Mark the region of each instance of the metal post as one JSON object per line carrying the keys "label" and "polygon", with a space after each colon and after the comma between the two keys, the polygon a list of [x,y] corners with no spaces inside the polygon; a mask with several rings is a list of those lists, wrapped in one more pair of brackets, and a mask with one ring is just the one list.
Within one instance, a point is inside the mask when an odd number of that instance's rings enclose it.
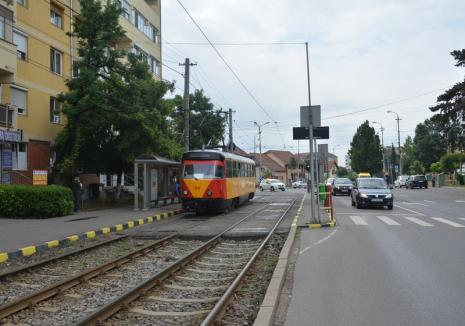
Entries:
{"label": "metal post", "polygon": [[319,154],[317,144],[317,140],[315,139],[314,138],[315,158],[316,186],[317,190],[316,201],[317,205],[316,210],[317,208],[317,213],[318,223],[321,223],[321,217],[319,197],[319,189],[320,177],[319,172],[320,174],[319,163]]}
{"label": "metal post", "polygon": [[231,108],[229,108],[229,142],[229,151],[232,152],[233,152],[233,135],[232,118],[232,114],[233,112]]}
{"label": "metal post", "polygon": [[149,193],[147,185],[149,182],[147,174],[147,163],[143,163],[143,179],[144,191],[143,210],[147,210],[148,206],[148,201]]}
{"label": "metal post", "polygon": [[315,199],[314,190],[314,180],[313,157],[313,127],[311,107],[311,101],[310,82],[309,59],[308,42],[306,42],[306,51],[307,73],[307,87],[308,91],[309,111],[309,155],[310,165],[309,178],[308,183],[311,188],[307,190],[310,192],[310,203],[311,207],[310,214],[310,222],[315,224],[315,213],[314,211],[315,207],[314,203]]}
{"label": "metal post", "polygon": [[139,210],[139,193],[138,176],[138,163],[134,163],[134,210]]}
{"label": "metal post", "polygon": [[397,123],[398,135],[398,139],[399,157],[399,175],[403,174],[402,173],[401,153],[400,136],[400,127],[399,123],[400,119],[398,115],[397,116]]}

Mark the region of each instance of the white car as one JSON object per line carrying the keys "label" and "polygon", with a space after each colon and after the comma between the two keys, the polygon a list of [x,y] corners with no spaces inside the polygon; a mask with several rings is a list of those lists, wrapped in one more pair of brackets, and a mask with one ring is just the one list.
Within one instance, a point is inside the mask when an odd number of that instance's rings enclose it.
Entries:
{"label": "white car", "polygon": [[394,185],[397,189],[398,188],[406,187],[406,182],[409,176],[407,175],[400,175],[402,176],[398,176],[396,180],[394,181]]}
{"label": "white car", "polygon": [[335,178],[328,178],[325,183],[327,186],[332,186],[332,184]]}
{"label": "white car", "polygon": [[307,188],[307,183],[303,181],[296,181],[292,183],[292,186],[294,189],[299,188]]}
{"label": "white car", "polygon": [[260,191],[268,190],[273,191],[280,189],[280,190],[285,191],[285,187],[284,183],[279,180],[275,179],[265,179],[260,182],[260,186],[259,187]]}

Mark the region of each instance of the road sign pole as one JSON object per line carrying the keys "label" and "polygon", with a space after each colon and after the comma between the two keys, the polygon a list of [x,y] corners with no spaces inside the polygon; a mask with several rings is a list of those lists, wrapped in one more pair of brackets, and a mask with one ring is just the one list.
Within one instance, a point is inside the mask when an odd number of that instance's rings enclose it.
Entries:
{"label": "road sign pole", "polygon": [[318,223],[321,223],[320,209],[319,194],[319,185],[320,181],[319,168],[319,154],[318,150],[317,141],[318,140],[314,139],[315,157],[315,165],[316,185],[317,191],[316,200],[317,206],[316,204],[317,213]]}
{"label": "road sign pole", "polygon": [[309,112],[309,153],[310,167],[308,184],[311,188],[307,190],[310,192],[310,222],[315,223],[315,215],[314,208],[315,210],[314,199],[315,199],[314,192],[314,180],[313,157],[314,157],[313,150],[313,124],[312,119],[311,100],[310,83],[309,60],[308,46],[308,42],[306,42],[306,51],[307,73],[307,86],[308,90]]}

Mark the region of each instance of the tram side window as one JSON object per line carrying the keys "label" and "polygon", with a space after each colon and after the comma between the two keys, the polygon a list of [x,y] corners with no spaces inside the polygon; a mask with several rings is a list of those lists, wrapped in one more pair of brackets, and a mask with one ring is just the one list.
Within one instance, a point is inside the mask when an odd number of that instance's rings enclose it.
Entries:
{"label": "tram side window", "polygon": [[222,166],[217,165],[215,168],[215,177],[218,178],[223,179],[224,177],[224,167]]}
{"label": "tram side window", "polygon": [[233,177],[238,177],[239,173],[239,167],[238,162],[234,161],[236,162],[233,162]]}
{"label": "tram side window", "polygon": [[228,178],[232,178],[233,176],[233,162],[229,160],[227,160],[226,163],[226,177]]}

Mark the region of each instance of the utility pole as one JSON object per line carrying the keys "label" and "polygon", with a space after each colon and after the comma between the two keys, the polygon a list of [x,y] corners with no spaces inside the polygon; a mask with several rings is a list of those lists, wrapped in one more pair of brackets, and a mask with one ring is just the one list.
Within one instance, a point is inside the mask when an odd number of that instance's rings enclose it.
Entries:
{"label": "utility pole", "polygon": [[383,167],[383,171],[386,171],[385,160],[385,156],[384,141],[383,132],[384,134],[384,129],[383,125],[380,122],[374,121],[371,123],[380,125],[381,136],[382,148],[382,153]]}
{"label": "utility pole", "polygon": [[310,169],[308,179],[308,192],[310,193],[311,215],[310,214],[311,223],[315,223],[315,203],[314,188],[314,175],[313,140],[313,127],[311,105],[310,78],[309,63],[308,42],[306,42],[306,51],[307,73],[307,85],[308,91],[309,113],[309,153]]}
{"label": "utility pole", "polygon": [[231,152],[232,153],[234,149],[233,140],[233,132],[232,121],[233,123],[232,116],[233,111],[230,107],[228,112],[229,118],[229,152]]}
{"label": "utility pole", "polygon": [[259,173],[259,177],[261,180],[262,174],[262,155],[261,138],[261,132],[262,134],[261,128],[266,125],[270,123],[271,122],[266,122],[262,124],[261,125],[254,121],[254,124],[258,127],[259,135],[259,166],[260,164]]}
{"label": "utility pole", "polygon": [[190,63],[190,59],[186,57],[184,65],[183,63],[178,64],[185,67],[184,80],[184,105],[183,103],[184,109],[184,136],[183,138],[184,148],[186,152],[189,151],[189,117],[190,113],[189,102],[189,98],[190,92],[189,94],[190,76],[190,66],[194,66],[198,64],[196,64]]}
{"label": "utility pole", "polygon": [[395,111],[388,110],[387,113],[393,113],[396,115],[397,125],[398,140],[399,158],[399,175],[403,174],[402,173],[402,169],[401,154],[400,136],[400,122],[401,118],[399,117],[398,113],[394,112]]}

